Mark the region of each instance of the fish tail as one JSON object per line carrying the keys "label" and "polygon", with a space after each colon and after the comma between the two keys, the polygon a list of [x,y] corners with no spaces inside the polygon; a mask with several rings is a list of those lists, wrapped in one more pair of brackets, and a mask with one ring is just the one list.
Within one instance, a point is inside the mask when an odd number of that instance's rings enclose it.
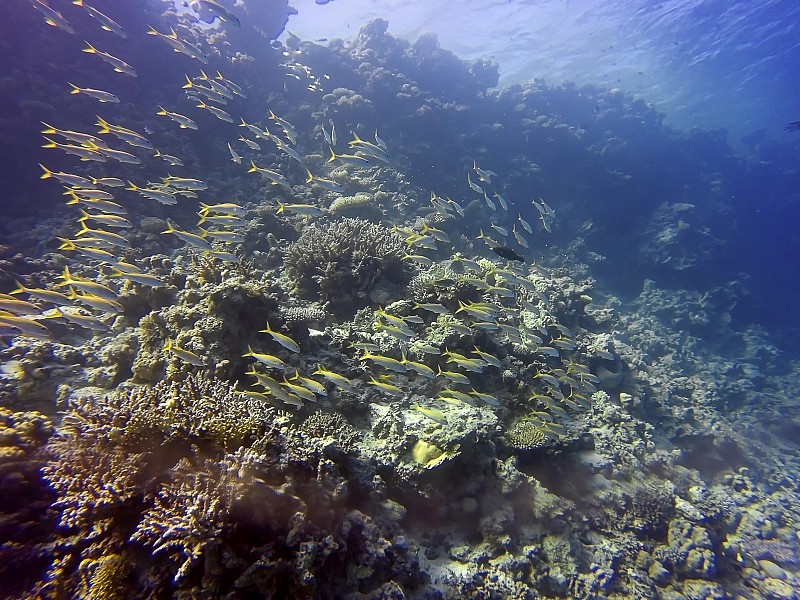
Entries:
{"label": "fish tail", "polygon": [[49,138],[46,137],[44,138],[48,143],[41,146],[43,148],[56,148],[57,146],[55,142]]}
{"label": "fish tail", "polygon": [[325,162],[331,163],[330,162],[334,161],[337,157],[332,147],[329,146],[330,154],[331,154],[329,159]]}
{"label": "fish tail", "polygon": [[82,50],[83,52],[90,53],[97,53],[97,50],[87,41],[85,41],[87,47]]}
{"label": "fish tail", "polygon": [[9,293],[15,295],[17,294],[24,293],[28,291],[25,287],[19,280],[15,280],[16,285],[17,287]]}
{"label": "fish tail", "polygon": [[41,133],[46,134],[56,134],[57,132],[55,128],[53,126],[46,123],[45,122],[41,122],[45,127],[45,129],[41,131]]}
{"label": "fish tail", "polygon": [[195,86],[189,77],[189,76],[185,74],[185,77],[187,81],[187,83],[182,86],[182,89],[189,89]]}
{"label": "fish tail", "polygon": [[159,111],[155,114],[160,115],[167,115],[168,113],[168,111],[163,107],[159,105],[159,107],[158,105]]}
{"label": "fish tail", "polygon": [[105,134],[110,133],[110,127],[108,122],[103,119],[103,118],[98,116],[98,120],[96,124],[100,127],[99,133],[101,134]]}
{"label": "fish tail", "polygon": [[152,35],[159,35],[159,33],[156,29],[149,25],[148,24],[148,29],[147,34]]}
{"label": "fish tail", "polygon": [[251,167],[247,172],[249,173],[258,171],[257,170],[257,168],[254,162],[254,161],[251,160]]}
{"label": "fish tail", "polygon": [[136,191],[139,189],[137,185],[130,181],[128,181],[129,186],[125,188],[126,190],[131,191]]}
{"label": "fish tail", "polygon": [[276,212],[276,214],[280,214],[284,212],[285,206],[284,204],[279,201],[278,202],[278,209]]}
{"label": "fish tail", "polygon": [[43,173],[40,177],[40,179],[46,179],[51,178],[53,177],[53,173],[46,167],[40,163],[39,162],[39,166],[43,169]]}
{"label": "fish tail", "polygon": [[84,6],[84,4],[83,0],[73,0],[73,2],[72,3],[77,6]]}
{"label": "fish tail", "polygon": [[69,82],[67,82],[68,84],[72,89],[70,92],[70,94],[79,94],[81,91],[81,89],[73,84]]}

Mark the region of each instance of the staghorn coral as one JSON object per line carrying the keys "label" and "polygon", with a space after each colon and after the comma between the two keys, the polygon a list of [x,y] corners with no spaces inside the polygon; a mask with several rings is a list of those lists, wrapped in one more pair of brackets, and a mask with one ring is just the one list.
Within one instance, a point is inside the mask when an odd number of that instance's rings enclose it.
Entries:
{"label": "staghorn coral", "polygon": [[299,239],[288,248],[285,255],[286,270],[295,278],[298,292],[303,296],[328,302],[335,308],[346,311],[369,304],[369,293],[381,283],[400,284],[406,277],[404,264],[402,260],[403,246],[399,237],[386,227],[355,218],[345,218],[338,221],[322,224],[312,223],[304,229]]}

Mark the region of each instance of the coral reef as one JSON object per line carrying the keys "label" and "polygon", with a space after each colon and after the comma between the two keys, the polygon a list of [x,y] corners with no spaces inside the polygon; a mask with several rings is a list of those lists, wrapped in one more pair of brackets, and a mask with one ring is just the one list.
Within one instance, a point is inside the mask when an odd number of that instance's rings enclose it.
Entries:
{"label": "coral reef", "polygon": [[357,218],[345,218],[340,220],[326,223],[312,223],[305,227],[299,239],[289,246],[285,254],[286,268],[296,282],[298,293],[309,298],[320,299],[339,311],[351,312],[372,302],[370,295],[381,284],[402,284],[406,276],[405,266],[402,260],[403,249],[401,240],[388,228]]}

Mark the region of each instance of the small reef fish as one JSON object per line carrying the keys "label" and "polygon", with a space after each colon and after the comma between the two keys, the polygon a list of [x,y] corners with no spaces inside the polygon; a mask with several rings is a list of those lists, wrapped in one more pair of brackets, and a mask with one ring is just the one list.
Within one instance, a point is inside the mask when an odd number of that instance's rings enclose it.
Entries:
{"label": "small reef fish", "polygon": [[237,27],[241,27],[241,23],[238,17],[235,16],[230,10],[213,0],[190,0],[189,5],[194,7],[203,6],[207,8],[222,20],[231,24]]}
{"label": "small reef fish", "polygon": [[278,208],[275,214],[280,214],[285,212],[289,212],[304,216],[319,216],[324,212],[320,207],[309,204],[284,204],[278,200]]}
{"label": "small reef fish", "polygon": [[334,180],[318,177],[313,175],[310,170],[307,170],[307,174],[306,183],[319,187],[325,190],[340,193],[345,192],[345,187]]}
{"label": "small reef fish", "polygon": [[241,156],[237,154],[235,150],[233,148],[229,142],[227,146],[231,155],[232,161],[237,164],[241,164],[242,160]]}
{"label": "small reef fish", "polygon": [[174,205],[178,203],[173,192],[165,191],[161,189],[151,188],[141,188],[132,182],[128,181],[129,186],[124,189],[131,191],[135,191],[142,196],[165,205]]}
{"label": "small reef fish", "polygon": [[47,318],[62,318],[70,324],[79,326],[86,329],[94,331],[106,331],[110,328],[102,322],[98,318],[81,308],[75,307],[57,307],[52,313],[47,315]]}
{"label": "small reef fish", "polygon": [[79,145],[61,144],[54,141],[49,138],[45,137],[47,143],[41,146],[42,148],[51,149],[60,149],[68,154],[78,156],[84,161],[92,160],[100,162],[105,162],[106,160],[105,156],[96,151],[91,148]]}
{"label": "small reef fish", "polygon": [[104,240],[113,246],[125,248],[127,249],[131,247],[129,241],[121,235],[100,229],[92,229],[87,226],[85,220],[79,224],[81,224],[81,228],[76,235],[80,237],[87,233],[92,237]]}
{"label": "small reef fish", "polygon": [[203,214],[197,224],[198,226],[205,223],[209,223],[220,226],[235,227],[241,227],[245,225],[245,222],[239,217],[235,215],[225,215],[227,214],[217,215]]}
{"label": "small reef fish", "polygon": [[229,100],[234,100],[234,95],[228,87],[210,77],[201,69],[200,71],[201,75],[199,77],[193,78],[197,81],[206,82],[212,90],[213,89],[218,94]]}
{"label": "small reef fish", "polygon": [[478,176],[479,180],[490,185],[491,181],[491,172],[481,169],[477,165],[476,161],[473,159],[473,168],[475,172]]}
{"label": "small reef fish", "polygon": [[40,0],[30,0],[31,5],[44,16],[45,22],[49,25],[57,28],[71,34],[76,34],[75,30],[59,11],[53,9],[44,2]]}
{"label": "small reef fish", "polygon": [[200,205],[201,209],[198,214],[203,215],[211,213],[216,213],[239,216],[244,216],[246,212],[244,208],[234,203],[220,203],[212,205],[208,205],[201,202]]}
{"label": "small reef fish", "polygon": [[17,281],[16,282],[17,287],[9,293],[15,295],[23,293],[28,294],[28,298],[32,298],[60,306],[66,306],[71,305],[71,300],[64,294],[58,291],[41,288],[26,288],[21,282]]}
{"label": "small reef fish", "polygon": [[330,157],[327,162],[329,163],[338,160],[343,163],[356,166],[370,166],[371,164],[369,160],[365,157],[353,154],[336,154],[331,147],[330,150]]}
{"label": "small reef fish", "polygon": [[242,355],[242,357],[250,357],[254,358],[260,363],[272,368],[285,369],[286,365],[280,358],[269,354],[257,353],[248,344],[248,352]]}
{"label": "small reef fish", "polygon": [[313,372],[312,375],[316,374],[320,375],[332,383],[339,388],[348,391],[353,391],[353,384],[347,377],[326,369],[324,369],[320,366],[318,366],[316,371]]}
{"label": "small reef fish", "polygon": [[528,232],[530,234],[534,233],[532,227],[520,214],[518,218],[518,220],[527,233]]}
{"label": "small reef fish", "polygon": [[124,272],[118,269],[112,269],[111,274],[112,276],[124,279],[147,286],[156,288],[165,286],[166,284],[156,276],[144,273],[140,273]]}
{"label": "small reef fish", "polygon": [[96,178],[92,177],[91,180],[92,184],[96,186],[113,187],[125,187],[125,181],[121,179],[112,177],[108,177]]}
{"label": "small reef fish", "polygon": [[87,47],[82,50],[84,52],[96,55],[109,64],[110,64],[115,72],[123,73],[133,77],[137,77],[137,72],[133,67],[121,59],[110,54],[96,49],[89,42],[85,42]]}
{"label": "small reef fish", "polygon": [[166,116],[176,123],[178,123],[180,128],[196,130],[199,128],[192,119],[181,114],[169,111],[159,105],[159,110],[156,114],[160,116]]}
{"label": "small reef fish", "polygon": [[505,259],[514,261],[523,262],[526,260],[521,256],[517,253],[513,249],[506,246],[497,245],[491,248],[493,252]]}
{"label": "small reef fish", "polygon": [[404,355],[401,363],[408,368],[415,372],[419,375],[426,378],[433,379],[436,377],[436,373],[429,367],[423,363],[418,362],[410,360],[409,361]]}
{"label": "small reef fish", "polygon": [[507,229],[494,223],[490,223],[490,227],[501,236],[503,237],[507,237],[509,233]]}
{"label": "small reef fish", "polygon": [[[216,230],[208,229],[207,232],[208,237],[209,237],[222,242],[233,243],[243,243],[245,239],[244,235],[238,232],[227,230]],[[219,251],[211,251],[212,255],[218,258],[232,262],[238,262],[238,257]]]}
{"label": "small reef fish", "polygon": [[303,385],[292,383],[284,377],[284,381],[279,384],[289,390],[293,394],[301,398],[310,402],[316,402],[316,397],[314,393]]}
{"label": "small reef fish", "polygon": [[116,300],[117,296],[116,292],[106,286],[91,280],[73,276],[70,271],[68,266],[65,266],[64,272],[59,278],[63,280],[55,286],[62,287],[69,286],[84,292],[92,294],[105,299]]}
{"label": "small reef fish", "polygon": [[508,211],[508,205],[504,197],[498,193],[496,192],[495,191],[494,195],[501,207],[504,211]]}
{"label": "small reef fish", "polygon": [[111,148],[92,145],[91,149],[99,153],[108,158],[110,158],[122,163],[131,164],[141,164],[141,160],[134,155],[123,151],[117,150]]}
{"label": "small reef fish", "polygon": [[264,177],[270,180],[273,185],[282,185],[290,188],[291,186],[288,180],[283,175],[276,171],[269,169],[256,166],[252,160],[251,163],[251,167],[247,172],[249,173],[258,172]]}
{"label": "small reef fish", "polygon": [[238,85],[232,81],[226,78],[218,71],[216,71],[215,79],[220,81],[234,94],[242,98],[247,98],[247,97],[243,89]]}
{"label": "small reef fish", "polygon": [[272,110],[269,110],[269,118],[276,122],[286,136],[288,140],[292,145],[296,145],[296,136],[297,138],[296,129],[288,121],[275,115]]}
{"label": "small reef fish", "polygon": [[207,87],[195,82],[200,78],[190,79],[186,74],[187,83],[182,86],[185,91],[187,99],[194,100],[198,102],[203,102],[199,95],[204,96],[207,100],[222,105],[226,105],[230,91],[225,95],[221,93],[212,87]]}
{"label": "small reef fish", "polygon": [[107,250],[93,246],[80,244],[83,240],[70,240],[63,238],[56,238],[62,243],[57,249],[72,252],[76,252],[88,258],[102,262],[111,263],[117,260],[117,257]]}
{"label": "small reef fish", "polygon": [[110,299],[90,293],[84,293],[78,294],[75,289],[69,289],[68,298],[99,311],[117,314],[123,312],[123,308],[121,304],[115,300]]}
{"label": "small reef fish", "polygon": [[85,8],[91,17],[95,18],[101,25],[101,29],[111,32],[124,39],[127,39],[127,34],[122,27],[109,17],[91,6],[85,3],[84,0],[73,0],[73,5],[81,6]]}
{"label": "small reef fish", "polygon": [[98,116],[97,126],[99,127],[98,134],[111,134],[130,145],[149,150],[155,150],[154,146],[149,141],[144,135],[130,129],[117,125],[112,124]]}
{"label": "small reef fish", "polygon": [[385,149],[377,145],[367,141],[362,140],[355,132],[351,132],[355,138],[349,142],[350,149],[356,149],[356,153],[361,153],[386,163],[389,163],[389,156]]}
{"label": "small reef fish", "polygon": [[390,395],[394,396],[401,397],[405,395],[403,389],[396,385],[383,381],[376,380],[373,376],[367,383],[376,387],[382,391]]}
{"label": "small reef fish", "polygon": [[93,98],[103,103],[119,103],[120,101],[118,97],[108,92],[101,90],[89,88],[81,88],[73,84],[68,82],[68,84],[71,88],[71,94],[83,94]]}
{"label": "small reef fish", "polygon": [[525,248],[529,248],[529,245],[527,241],[516,229],[516,223],[512,228],[513,236],[514,234],[515,239],[519,245]]}
{"label": "small reef fish", "polygon": [[40,163],[39,165],[44,172],[40,177],[40,179],[44,179],[53,178],[57,179],[66,185],[79,187],[90,188],[94,188],[94,183],[90,180],[84,177],[78,175],[62,172],[53,172]]}
{"label": "small reef fish", "polygon": [[106,144],[100,139],[93,135],[75,131],[59,129],[44,122],[41,123],[46,127],[40,132],[45,135],[57,135],[81,145],[85,145],[89,143],[93,143],[101,146]]}
{"label": "small reef fish", "polygon": [[[221,250],[212,250],[210,251],[206,251],[204,254],[225,262],[235,263],[239,263],[240,259],[238,256],[230,252],[225,251]],[[211,236],[211,232],[209,232],[209,236]]]}
{"label": "small reef fish", "polygon": [[171,34],[165,34],[161,33],[151,26],[149,26],[148,34],[156,36],[163,40],[171,46],[175,52],[181,53],[191,58],[198,60],[204,64],[208,64],[208,59],[200,50],[200,49],[187,41],[180,39],[174,29],[170,29]]}
{"label": "small reef fish", "polygon": [[[257,137],[262,139],[265,141],[271,141],[271,135],[269,131],[260,129],[257,125],[247,123],[244,119],[241,119],[240,127],[245,127],[253,133]],[[251,148],[261,150],[257,143],[255,148],[251,146]],[[249,141],[240,137],[246,144]]]}
{"label": "small reef fish", "polygon": [[161,153],[160,151],[156,150],[154,157],[160,158],[170,164],[170,166],[184,166],[183,162],[180,158],[167,154]]}
{"label": "small reef fish", "polygon": [[169,175],[163,179],[164,184],[176,188],[195,191],[200,191],[208,189],[208,185],[204,181],[196,179],[177,177]]}
{"label": "small reef fish", "polygon": [[282,333],[272,330],[268,322],[265,329],[258,331],[268,334],[279,344],[291,352],[300,353],[300,345],[290,337]]}
{"label": "small reef fish", "polygon": [[82,217],[77,220],[80,222],[87,220],[92,220],[97,223],[112,227],[121,228],[130,228],[133,226],[131,222],[120,215],[100,213],[88,213],[82,209],[80,210]]}
{"label": "small reef fish", "polygon": [[251,150],[260,151],[261,149],[260,145],[256,142],[243,137],[244,136],[239,136],[239,140],[246,144]]}
{"label": "small reef fish", "polygon": [[205,110],[213,115],[218,119],[227,122],[232,123],[234,122],[233,118],[230,114],[223,110],[213,106],[208,105],[201,101],[195,107]]}
{"label": "small reef fish", "polygon": [[7,311],[0,311],[0,333],[5,336],[10,335],[20,335],[39,339],[48,340],[52,339],[52,334],[47,327],[38,322],[23,316],[19,316]]}
{"label": "small reef fish", "polygon": [[295,376],[290,379],[290,381],[296,381],[305,388],[317,395],[322,396],[327,396],[327,391],[323,385],[312,379],[307,377],[301,376],[297,370],[295,370]]}
{"label": "small reef fish", "polygon": [[360,359],[361,360],[369,360],[389,370],[400,373],[405,373],[407,370],[406,366],[400,361],[396,359],[378,354],[374,354],[367,350],[366,349]]}
{"label": "small reef fish", "polygon": [[204,230],[200,228],[201,234],[196,234],[177,229],[171,221],[167,220],[168,229],[162,232],[162,234],[173,234],[187,244],[202,250],[213,250],[210,242],[206,240],[208,233]]}
{"label": "small reef fish", "polygon": [[501,362],[498,358],[491,354],[480,350],[475,346],[473,352],[479,356],[483,361],[492,366],[499,368],[501,368]]}
{"label": "small reef fish", "polygon": [[471,178],[469,171],[467,174],[467,178],[468,186],[475,192],[479,194],[483,194],[485,197],[485,192],[483,188],[473,182]]}
{"label": "small reef fish", "polygon": [[473,396],[482,401],[490,405],[496,407],[501,405],[497,397],[490,394],[479,392],[472,388],[469,393]]}
{"label": "small reef fish", "polygon": [[431,408],[423,407],[417,404],[412,404],[411,407],[429,419],[440,425],[447,425],[447,420],[443,413],[436,409]]}
{"label": "small reef fish", "polygon": [[168,352],[170,352],[184,361],[194,366],[202,367],[206,367],[206,361],[201,357],[195,353],[180,346],[171,339],[167,339],[164,349]]}
{"label": "small reef fish", "polygon": [[40,313],[40,309],[29,302],[19,299],[7,294],[0,294],[0,310],[8,312],[18,316],[23,315],[35,315]]}

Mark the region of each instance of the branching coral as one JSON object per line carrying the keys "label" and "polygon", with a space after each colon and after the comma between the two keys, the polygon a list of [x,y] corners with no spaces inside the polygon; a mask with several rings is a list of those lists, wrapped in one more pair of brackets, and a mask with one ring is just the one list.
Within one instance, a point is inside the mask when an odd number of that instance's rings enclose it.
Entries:
{"label": "branching coral", "polygon": [[369,303],[369,293],[380,283],[398,284],[403,282],[406,275],[403,260],[403,241],[386,227],[355,218],[346,218],[341,220],[327,223],[312,223],[305,228],[299,239],[287,249],[285,257],[286,268],[295,279],[297,288],[301,295],[326,302],[341,310],[351,310]]}
{"label": "branching coral", "polygon": [[285,594],[295,597],[321,597],[329,592],[345,596],[354,591],[369,591],[392,579],[402,585],[415,585],[420,577],[416,562],[407,549],[392,551],[392,537],[401,532],[395,523],[376,521],[353,510],[368,505],[375,468],[348,453],[357,438],[354,430],[338,415],[313,418],[300,429],[285,428],[285,415],[235,392],[228,384],[203,375],[192,375],[183,381],[127,390],[100,397],[89,394],[72,398],[61,433],[46,445],[52,458],[42,471],[56,492],[61,524],[51,566],[35,593],[101,598],[110,581],[124,580],[137,597],[196,596],[202,592],[217,598],[236,592],[261,597]]}

